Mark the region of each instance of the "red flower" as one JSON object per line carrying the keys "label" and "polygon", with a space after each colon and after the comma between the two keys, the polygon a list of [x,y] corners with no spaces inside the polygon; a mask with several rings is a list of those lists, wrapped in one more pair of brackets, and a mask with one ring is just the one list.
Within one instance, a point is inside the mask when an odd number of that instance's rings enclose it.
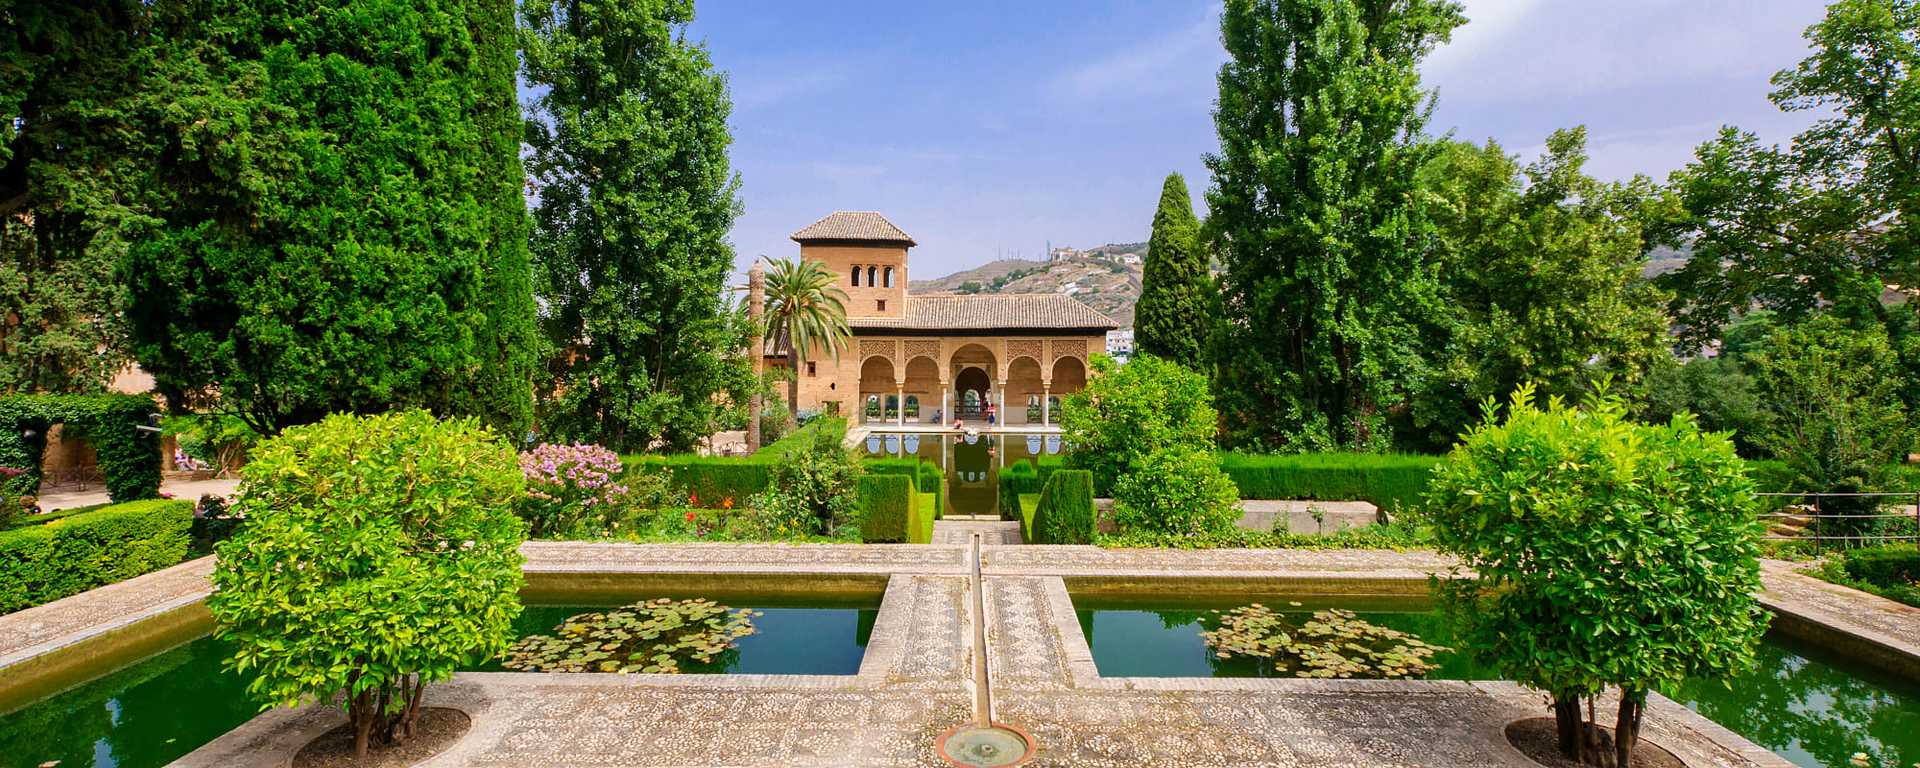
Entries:
{"label": "red flower", "polygon": [[687,521],[692,522],[695,518],[695,513],[691,511],[688,511],[685,516]]}
{"label": "red flower", "polygon": [[699,506],[699,501],[698,497],[697,492],[690,493],[690,505],[695,506]]}
{"label": "red flower", "polygon": [[733,501],[732,497],[727,497],[723,499],[721,507],[724,509],[733,509]]}

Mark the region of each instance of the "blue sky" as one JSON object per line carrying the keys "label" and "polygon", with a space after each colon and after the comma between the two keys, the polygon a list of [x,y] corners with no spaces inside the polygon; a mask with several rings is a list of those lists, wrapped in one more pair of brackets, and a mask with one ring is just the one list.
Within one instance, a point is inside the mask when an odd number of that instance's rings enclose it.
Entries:
{"label": "blue sky", "polygon": [[[704,0],[689,34],[708,45],[716,66],[728,73],[734,100],[734,161],[745,209],[732,234],[742,268],[758,255],[789,257],[798,250],[786,235],[834,209],[880,210],[920,242],[912,254],[913,276],[930,278],[1006,256],[1038,257],[1047,243],[1080,247],[1145,239],[1162,179],[1170,170],[1185,173],[1200,211],[1208,180],[1200,157],[1217,147],[1211,118],[1216,73],[1225,56],[1218,41],[1218,5],[1210,0],[921,3],[891,1]],[[1821,18],[1823,3],[1805,0],[1466,0],[1469,23],[1423,67],[1429,84],[1440,92],[1433,129],[1476,141],[1493,138],[1515,153],[1531,156],[1555,127],[1589,126],[1594,174],[1619,179],[1641,172],[1661,177],[1690,159],[1692,148],[1729,122],[1785,142],[1808,118],[1779,113],[1765,98],[1770,75],[1805,56],[1804,28]]]}

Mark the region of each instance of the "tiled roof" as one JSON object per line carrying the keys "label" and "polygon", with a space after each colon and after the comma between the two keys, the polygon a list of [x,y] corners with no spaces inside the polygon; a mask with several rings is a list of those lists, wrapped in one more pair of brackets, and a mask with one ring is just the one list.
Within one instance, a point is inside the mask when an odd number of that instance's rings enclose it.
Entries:
{"label": "tiled roof", "polygon": [[1038,329],[1113,329],[1119,326],[1104,314],[1067,295],[1061,294],[1003,294],[997,295],[941,296],[907,296],[904,318],[849,318],[849,324],[856,329],[969,330]]}
{"label": "tiled roof", "polygon": [[877,212],[865,211],[837,211],[792,234],[790,239],[800,242],[828,240],[902,243],[909,246],[917,245],[913,239]]}

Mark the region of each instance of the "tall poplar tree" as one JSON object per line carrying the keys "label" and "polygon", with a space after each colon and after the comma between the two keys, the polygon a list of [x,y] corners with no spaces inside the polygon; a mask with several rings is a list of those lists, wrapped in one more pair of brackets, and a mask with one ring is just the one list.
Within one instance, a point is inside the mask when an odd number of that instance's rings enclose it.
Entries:
{"label": "tall poplar tree", "polygon": [[0,393],[99,390],[130,360],[122,311],[124,291],[112,272],[125,249],[125,228],[141,219],[141,196],[150,176],[141,156],[148,147],[134,104],[145,83],[148,25],[147,5],[137,0],[87,3],[53,2],[0,3],[0,146]]}
{"label": "tall poplar tree", "polygon": [[524,184],[519,165],[513,8],[497,0],[330,0],[299,4],[160,0],[153,4],[160,50],[147,128],[159,143],[157,224],[136,241],[125,265],[136,356],[174,403],[210,402],[267,434],[335,412],[373,412],[416,405],[444,414],[474,414],[516,439],[530,420],[534,326],[526,253]]}
{"label": "tall poplar tree", "polygon": [[1200,243],[1200,225],[1194,214],[1187,186],[1181,174],[1173,173],[1167,176],[1154,220],[1143,272],[1143,284],[1135,315],[1136,343],[1140,351],[1179,363],[1192,370],[1206,372],[1211,364],[1206,345],[1215,321],[1213,291],[1209,277],[1207,252]]}
{"label": "tall poplar tree", "polygon": [[712,431],[726,401],[741,402],[753,385],[751,372],[738,353],[747,337],[724,310],[722,292],[734,258],[726,236],[739,210],[737,178],[728,164],[730,102],[724,76],[715,71],[705,48],[685,38],[695,12],[692,0],[539,0],[523,4],[525,73],[529,84],[541,90],[527,124],[529,173],[539,193],[532,244],[545,333],[555,347],[550,396],[543,406],[542,424],[557,435],[632,450],[651,447],[684,448]]}
{"label": "tall poplar tree", "polygon": [[1463,22],[1460,6],[1449,0],[1227,0],[1221,35],[1230,60],[1221,68],[1215,121],[1222,149],[1206,159],[1215,181],[1208,194],[1212,243],[1223,261],[1223,334],[1214,382],[1230,444],[1284,450],[1381,449],[1391,444],[1385,420],[1424,376],[1422,349],[1431,325],[1440,321],[1440,284],[1426,257],[1435,235],[1421,200],[1418,174],[1435,150],[1421,138],[1431,105],[1418,73],[1419,60]]}

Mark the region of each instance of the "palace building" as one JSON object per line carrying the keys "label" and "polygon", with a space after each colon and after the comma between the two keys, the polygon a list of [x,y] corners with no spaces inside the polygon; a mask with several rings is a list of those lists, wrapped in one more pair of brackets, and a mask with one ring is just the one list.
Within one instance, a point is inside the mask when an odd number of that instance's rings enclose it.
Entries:
{"label": "palace building", "polygon": [[[800,409],[847,415],[857,423],[907,425],[951,424],[955,417],[980,424],[988,403],[996,405],[1000,425],[1053,424],[1061,396],[1081,390],[1087,381],[1089,356],[1104,350],[1106,333],[1118,326],[1110,318],[1069,296],[1059,294],[915,295],[908,293],[908,251],[917,243],[879,213],[840,211],[827,216],[791,235],[799,245],[801,258],[825,264],[849,299],[846,308],[853,339],[836,360],[831,354],[815,350],[798,374]],[[765,361],[769,367],[786,367],[785,349],[767,349]]]}

